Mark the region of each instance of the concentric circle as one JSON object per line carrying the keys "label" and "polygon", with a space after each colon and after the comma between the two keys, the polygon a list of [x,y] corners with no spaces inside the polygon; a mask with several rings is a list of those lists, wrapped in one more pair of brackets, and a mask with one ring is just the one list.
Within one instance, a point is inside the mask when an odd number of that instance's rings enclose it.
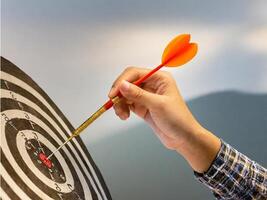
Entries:
{"label": "concentric circle", "polygon": [[50,158],[51,165],[46,165],[41,158],[49,155],[68,138],[74,129],[48,96],[23,72],[7,60],[1,58],[1,136],[1,191],[2,199],[105,199],[111,199],[110,195],[102,177],[84,145],[79,137],[76,138]]}

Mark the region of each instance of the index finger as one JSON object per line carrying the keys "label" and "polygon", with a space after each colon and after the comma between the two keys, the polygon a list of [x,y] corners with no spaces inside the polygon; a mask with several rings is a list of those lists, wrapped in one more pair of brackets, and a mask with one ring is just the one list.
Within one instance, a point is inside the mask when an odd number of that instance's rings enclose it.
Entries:
{"label": "index finger", "polygon": [[149,72],[149,70],[144,68],[131,67],[127,67],[118,77],[114,82],[108,96],[110,97],[108,98],[112,98],[117,95],[119,91],[118,87],[123,79],[129,82],[133,82],[137,80],[143,76],[147,73]]}

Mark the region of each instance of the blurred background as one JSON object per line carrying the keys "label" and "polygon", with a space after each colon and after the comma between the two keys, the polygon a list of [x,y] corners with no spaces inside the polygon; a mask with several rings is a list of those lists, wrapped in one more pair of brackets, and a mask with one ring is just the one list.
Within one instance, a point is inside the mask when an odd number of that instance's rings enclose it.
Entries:
{"label": "blurred background", "polygon": [[[73,1],[67,0],[47,1],[25,0],[2,0],[1,9],[1,55],[13,62],[34,79],[46,92],[63,112],[75,128],[108,99],[107,95],[114,79],[128,66],[154,67],[160,63],[162,52],[166,44],[175,36],[182,33],[190,33],[193,41],[199,43],[199,53],[188,65],[178,69],[166,69],[173,74],[181,91],[191,110],[199,121],[207,128],[239,150],[266,167],[267,163],[267,78],[267,4],[265,0],[251,1],[247,0],[225,1],[201,0],[203,1],[181,0],[160,1],[156,0],[119,0],[115,1],[101,0]],[[81,136],[88,149],[101,171],[113,198],[117,200],[148,199],[158,200],[191,199],[213,199],[210,191],[195,180],[192,171],[183,158],[174,152],[165,149],[142,120],[134,116],[126,121],[119,120],[111,110],[94,123]]]}

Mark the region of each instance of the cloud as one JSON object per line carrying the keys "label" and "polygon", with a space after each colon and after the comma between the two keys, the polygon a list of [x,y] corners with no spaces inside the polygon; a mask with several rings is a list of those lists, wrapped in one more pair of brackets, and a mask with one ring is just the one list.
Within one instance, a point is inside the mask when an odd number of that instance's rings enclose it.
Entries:
{"label": "cloud", "polygon": [[242,39],[243,39],[242,43],[243,43],[245,49],[253,49],[251,50],[259,53],[264,54],[267,56],[267,42],[266,38],[267,34],[267,26],[264,26],[248,31],[248,33],[244,35]]}
{"label": "cloud", "polygon": [[[267,62],[265,37],[266,33],[266,13],[264,9],[267,1],[236,1],[229,4],[223,1],[217,2],[209,0],[199,1],[151,1],[124,1],[120,0],[116,1],[59,1],[23,1],[9,0],[2,3],[2,54],[20,67],[32,77],[47,92],[76,127],[107,100],[107,93],[114,79],[129,65],[151,67],[158,65],[165,45],[176,35],[184,32],[191,33],[192,39],[199,44],[199,51],[196,57],[184,67],[177,69],[171,69],[184,97],[188,99],[212,92],[233,89],[248,92],[267,92],[267,85],[265,77]],[[114,114],[111,112],[89,129],[90,131],[102,133],[93,135],[93,139],[101,138],[103,133],[109,134],[107,130],[115,130],[125,127],[125,124],[115,118]],[[134,118],[131,123],[136,123],[138,119]]]}
{"label": "cloud", "polygon": [[15,0],[3,1],[3,7],[13,12],[4,13],[10,18],[14,20],[21,20],[25,19],[39,23],[56,23],[73,24],[90,22],[99,23],[129,23],[152,22],[157,21],[161,23],[184,22],[197,21],[204,24],[234,24],[238,22],[245,22],[248,18],[250,9],[254,7],[255,2],[240,0],[234,1],[229,4],[223,1],[215,1],[209,0],[197,1],[191,0],[183,1],[171,0],[167,1],[153,0],[137,0],[133,1],[129,0],[125,0],[107,1],[108,0],[82,1],[63,0],[53,1],[50,0],[39,2],[32,0],[25,2]]}

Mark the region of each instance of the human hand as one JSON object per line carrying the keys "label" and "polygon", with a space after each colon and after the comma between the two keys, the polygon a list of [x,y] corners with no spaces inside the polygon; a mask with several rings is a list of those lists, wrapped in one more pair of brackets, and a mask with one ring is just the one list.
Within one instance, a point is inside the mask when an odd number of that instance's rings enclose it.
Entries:
{"label": "human hand", "polygon": [[201,126],[193,116],[180,94],[175,82],[175,81],[169,73],[160,71],[156,73],[145,81],[141,86],[141,88],[131,83],[137,80],[149,72],[149,70],[135,67],[129,67],[120,75],[114,83],[108,97],[112,98],[120,92],[124,98],[119,102],[113,106],[116,114],[122,119],[124,120],[128,118],[131,111],[146,121],[150,126],[163,144],[169,149],[175,150],[183,156],[194,170],[200,173],[205,172],[211,164],[220,148],[221,143],[219,138]]}
{"label": "human hand", "polygon": [[135,67],[129,67],[120,75],[114,83],[109,95],[110,98],[115,97],[120,91],[124,98],[118,103],[113,106],[116,114],[123,120],[127,119],[130,115],[130,111],[134,112],[137,115],[145,120],[150,126],[163,144],[169,149],[177,150],[186,141],[190,140],[190,137],[201,129],[201,127],[189,110],[180,94],[175,81],[170,74],[171,73],[159,71],[149,78],[142,84],[141,88],[131,83],[135,81],[149,72],[149,70]]}

